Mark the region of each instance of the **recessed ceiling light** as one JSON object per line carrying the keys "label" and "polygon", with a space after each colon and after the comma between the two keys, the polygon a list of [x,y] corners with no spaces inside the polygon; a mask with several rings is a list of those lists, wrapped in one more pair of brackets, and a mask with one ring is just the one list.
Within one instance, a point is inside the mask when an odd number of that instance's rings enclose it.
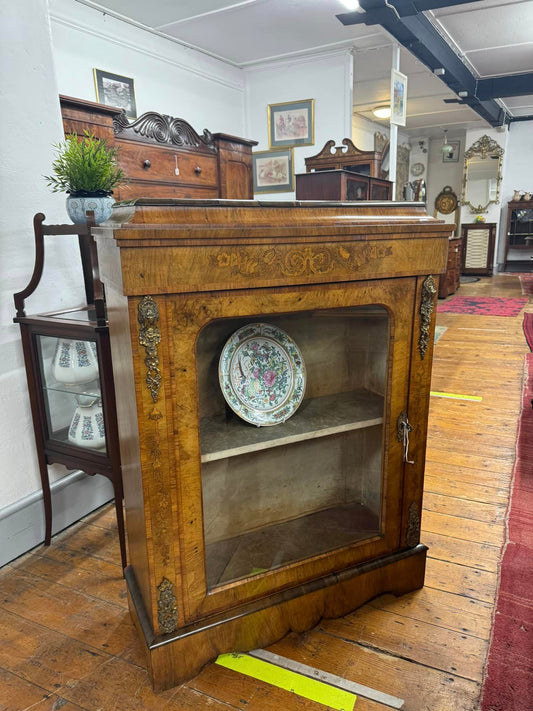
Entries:
{"label": "recessed ceiling light", "polygon": [[377,118],[389,118],[391,114],[391,109],[389,105],[382,105],[384,106],[379,106],[373,109],[372,112]]}

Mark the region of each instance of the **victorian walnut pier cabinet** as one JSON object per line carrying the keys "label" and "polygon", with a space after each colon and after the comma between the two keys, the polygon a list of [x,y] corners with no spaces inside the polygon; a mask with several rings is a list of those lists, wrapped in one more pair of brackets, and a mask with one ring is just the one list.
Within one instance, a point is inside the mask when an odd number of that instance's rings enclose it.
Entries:
{"label": "victorian walnut pier cabinet", "polygon": [[[248,650],[270,644],[291,630],[304,632],[324,617],[342,616],[380,593],[402,594],[423,586],[426,550],[419,537],[434,326],[439,273],[445,271],[450,227],[428,216],[423,206],[397,203],[264,203],[249,201],[140,199],[114,207],[111,221],[94,229],[107,300],[117,402],[129,550],[126,577],[132,616],[146,645],[154,689],[162,690],[190,678],[220,653]],[[225,346],[237,331],[261,324],[285,332],[298,347],[305,364],[305,396],[291,418],[272,426],[256,427],[228,408],[219,381],[219,358]],[[245,357],[234,367],[246,369]]]}

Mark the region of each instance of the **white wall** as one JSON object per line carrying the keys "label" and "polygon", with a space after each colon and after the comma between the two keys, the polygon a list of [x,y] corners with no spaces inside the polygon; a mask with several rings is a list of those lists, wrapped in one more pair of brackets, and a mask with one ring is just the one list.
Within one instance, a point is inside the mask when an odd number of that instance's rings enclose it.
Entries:
{"label": "white wall", "polygon": [[[64,196],[51,194],[42,176],[49,172],[53,156],[52,144],[63,136],[52,53],[46,0],[27,0],[20,3],[0,3],[0,20],[2,35],[0,65],[10,70],[0,74],[2,182],[0,193],[0,428],[0,508],[24,496],[40,487],[20,338],[19,326],[12,322],[14,314],[13,293],[22,290],[29,281],[34,266],[34,251],[32,219],[35,212],[45,212],[48,223],[65,222]],[[48,241],[45,248],[46,258],[43,286],[28,301],[28,313],[80,304],[83,298],[83,284],[77,246],[71,239],[65,237]],[[51,468],[51,479],[66,474],[64,467]]]}
{"label": "white wall", "polygon": [[505,252],[505,238],[507,227],[507,203],[512,199],[514,190],[528,191],[533,193],[533,128],[531,122],[517,122],[512,124],[508,132],[506,150],[503,163],[503,179],[501,189],[501,209],[499,229],[500,238],[496,249],[497,261],[500,268],[502,268]]}
{"label": "white wall", "polygon": [[[375,133],[381,133],[388,138],[390,134],[390,129],[388,125],[383,125],[377,122],[372,121],[353,113],[352,120],[352,125],[351,140],[357,148],[363,151],[374,151],[374,139]],[[400,138],[398,143],[401,143]]]}
{"label": "white wall", "polygon": [[147,111],[155,111],[187,120],[200,134],[206,127],[212,132],[225,132],[245,137],[244,130],[244,74],[241,70],[209,56],[141,29],[91,8],[69,0],[50,0],[54,55],[59,93],[96,102],[93,67],[133,78],[138,116]]}
{"label": "white wall", "polygon": [[[309,99],[315,99],[315,145],[294,147],[294,173],[305,173],[305,157],[316,155],[323,147],[327,140],[333,139],[339,145],[343,138],[351,136],[352,58],[349,49],[327,54],[259,65],[246,69],[247,85],[247,135],[260,142],[254,151],[269,150],[268,136],[267,107],[271,104]],[[256,198],[263,200],[294,200],[294,192],[273,193],[257,193]]]}
{"label": "white wall", "polygon": [[[12,294],[25,288],[32,273],[34,260],[32,219],[35,212],[44,212],[48,223],[68,222],[64,206],[65,196],[51,194],[42,176],[49,173],[54,154],[52,145],[63,139],[58,93],[95,101],[92,68],[97,67],[134,78],[138,111],[154,110],[185,118],[200,132],[205,128],[244,136],[244,75],[241,70],[110,17],[71,0],[50,0],[50,16],[47,0],[25,0],[19,3],[1,3],[2,40],[1,53],[2,66],[11,69],[2,73],[0,82],[1,114],[2,182],[0,216],[0,262],[2,266],[0,293],[0,463],[0,514],[41,489],[18,326],[12,323],[14,310]],[[77,245],[70,237],[48,240],[42,285],[28,303],[27,314],[83,304],[83,283]],[[51,481],[66,476],[65,467],[50,467]]]}

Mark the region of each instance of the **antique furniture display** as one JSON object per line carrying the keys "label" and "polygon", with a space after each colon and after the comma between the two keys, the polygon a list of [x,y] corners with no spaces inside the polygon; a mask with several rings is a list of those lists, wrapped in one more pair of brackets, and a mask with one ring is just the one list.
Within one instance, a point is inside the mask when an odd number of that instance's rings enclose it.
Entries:
{"label": "antique furniture display", "polygon": [[462,250],[461,273],[468,275],[492,275],[493,271],[493,265],[496,229],[496,223],[489,223],[475,222],[477,223],[463,224],[461,229],[462,239]]}
{"label": "antique furniture display", "polygon": [[335,146],[335,140],[328,140],[319,153],[313,156],[305,157],[306,172],[328,170],[336,170],[345,169],[375,178],[381,178],[381,153],[377,151],[362,151],[357,148],[349,138],[342,139],[342,146]]}
{"label": "antique furniture display", "polygon": [[461,272],[462,246],[461,238],[457,235],[449,239],[448,257],[446,271],[439,281],[439,287],[438,294],[439,298],[445,298],[453,294],[459,289]]}
{"label": "antique furniture display", "polygon": [[338,170],[322,170],[318,172],[296,174],[296,200],[338,200],[342,201],[365,200],[391,200],[392,190],[392,182],[359,174],[346,169]]}
{"label": "antique furniture display", "polygon": [[[438,275],[445,270],[450,228],[428,217],[423,205],[313,202],[271,203],[140,199],[129,205],[114,206],[112,221],[95,229],[108,307],[119,422],[129,549],[126,575],[131,613],[145,641],[154,688],[165,689],[191,677],[221,652],[250,650],[273,642],[291,630],[308,630],[322,617],[341,616],[381,592],[400,594],[423,586],[426,549],[419,539],[427,421]],[[228,339],[251,325],[256,337],[258,322],[283,331],[297,347],[305,365],[305,397],[286,422],[259,428],[244,421],[228,407],[220,386],[219,363]],[[252,340],[233,362],[238,397],[277,400],[277,386],[291,376],[290,357],[273,360],[271,350]]]}
{"label": "antique furniture display", "polygon": [[486,135],[478,139],[464,154],[463,188],[461,201],[463,206],[468,206],[471,213],[486,213],[491,204],[497,204],[499,200],[500,185],[502,177],[502,157],[505,150],[495,141]]}
{"label": "antique furniture display", "polygon": [[[52,506],[48,464],[59,463],[70,469],[78,469],[90,475],[101,474],[112,482],[114,494],[122,564],[126,568],[126,554],[121,467],[109,335],[94,242],[88,225],[44,225],[45,216],[39,212],[34,218],[36,257],[32,278],[24,290],[14,295],[16,314],[14,321],[20,324],[22,342],[45,509],[45,545],[50,545],[52,533]],[[44,265],[44,239],[45,235],[71,235],[78,236],[83,265],[87,306],[28,316],[25,312],[25,300],[38,288]]]}
{"label": "antique furniture display", "polygon": [[106,138],[120,149],[119,163],[130,180],[129,184],[116,190],[114,196],[116,200],[128,200],[144,196],[163,198],[230,198],[253,199],[252,148],[257,142],[219,133],[212,134],[206,128],[200,136],[186,120],[149,111],[131,122],[124,111],[99,104],[60,95],[60,101],[65,134],[72,133],[82,134],[85,129],[93,132],[97,137]]}
{"label": "antique furniture display", "polygon": [[505,270],[530,271],[533,269],[533,200],[524,200],[516,201],[512,200],[508,205],[505,262]]}

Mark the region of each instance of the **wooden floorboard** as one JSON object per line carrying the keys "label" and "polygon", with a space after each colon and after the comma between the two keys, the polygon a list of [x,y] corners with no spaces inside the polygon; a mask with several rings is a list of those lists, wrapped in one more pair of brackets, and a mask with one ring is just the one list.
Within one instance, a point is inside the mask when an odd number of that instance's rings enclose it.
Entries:
{"label": "wooden floorboard", "polygon": [[[431,396],[422,539],[429,547],[425,588],[399,598],[384,594],[343,619],[323,621],[305,635],[291,634],[269,648],[277,654],[404,699],[404,711],[476,711],[491,626],[514,455],[522,379],[522,364],[527,348],[522,329],[523,314],[513,318],[437,313],[437,323],[447,328],[435,346],[432,391],[481,396],[481,401],[453,400]],[[208,665],[197,677],[184,685],[157,695],[151,689],[143,649],[128,614],[125,585],[121,575],[114,506],[109,504],[55,537],[49,549],[41,546],[0,570],[0,711],[172,711],[176,710],[317,711],[324,706],[214,664]],[[519,278],[500,275],[460,286],[461,295],[521,297]],[[380,711],[389,707],[359,697],[354,711]]]}

